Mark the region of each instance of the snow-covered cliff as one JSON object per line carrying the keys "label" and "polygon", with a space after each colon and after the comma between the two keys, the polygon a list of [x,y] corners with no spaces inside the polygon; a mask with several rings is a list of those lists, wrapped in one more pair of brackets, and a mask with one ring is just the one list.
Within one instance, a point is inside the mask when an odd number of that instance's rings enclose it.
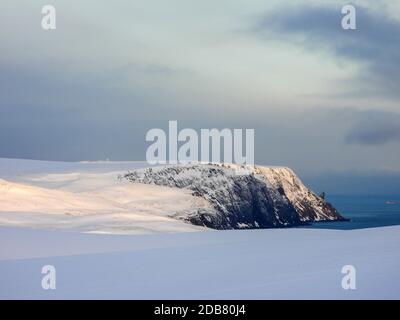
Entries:
{"label": "snow-covered cliff", "polygon": [[174,217],[196,224],[216,229],[238,229],[295,226],[310,221],[340,220],[344,219],[335,208],[316,195],[306,187],[291,169],[283,167],[267,167],[257,166],[253,168],[248,168],[247,174],[242,174],[237,165],[217,164],[192,164],[188,165],[166,166],[134,170],[123,177],[132,182],[188,189],[192,191],[193,195],[206,199],[211,204],[210,208],[176,214]]}

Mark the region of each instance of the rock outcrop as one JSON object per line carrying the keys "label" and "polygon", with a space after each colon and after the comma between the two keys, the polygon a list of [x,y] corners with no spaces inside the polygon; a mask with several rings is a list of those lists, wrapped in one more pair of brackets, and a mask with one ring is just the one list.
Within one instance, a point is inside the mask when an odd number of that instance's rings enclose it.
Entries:
{"label": "rock outcrop", "polygon": [[189,189],[194,196],[205,198],[211,204],[209,209],[202,209],[197,211],[177,214],[173,217],[195,224],[217,229],[239,229],[262,228],[297,226],[311,221],[344,220],[337,210],[323,199],[319,197],[306,187],[291,169],[283,167],[267,167],[257,166],[249,168],[242,168],[236,165],[218,164],[193,164],[189,165],[172,165],[135,170],[123,176],[131,182]]}

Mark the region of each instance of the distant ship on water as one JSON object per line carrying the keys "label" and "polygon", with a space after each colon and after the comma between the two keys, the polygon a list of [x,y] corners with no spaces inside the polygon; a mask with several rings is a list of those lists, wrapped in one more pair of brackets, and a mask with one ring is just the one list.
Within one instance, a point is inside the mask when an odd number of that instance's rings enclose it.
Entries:
{"label": "distant ship on water", "polygon": [[386,201],[385,203],[389,205],[393,205],[400,204],[400,201]]}

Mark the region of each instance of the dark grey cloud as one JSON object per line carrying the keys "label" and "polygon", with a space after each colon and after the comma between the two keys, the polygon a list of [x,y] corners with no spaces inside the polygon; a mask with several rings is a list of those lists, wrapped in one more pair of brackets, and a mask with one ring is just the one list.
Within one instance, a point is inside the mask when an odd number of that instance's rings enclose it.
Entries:
{"label": "dark grey cloud", "polygon": [[39,159],[62,160],[125,159],[143,160],[145,152],[145,135],[148,130],[159,123],[158,117],[164,108],[172,105],[171,101],[163,100],[162,104],[152,92],[145,92],[144,87],[132,87],[127,94],[122,82],[115,77],[97,72],[89,73],[78,73],[61,69],[57,66],[35,66],[22,68],[12,65],[0,65],[0,157],[30,158]]}
{"label": "dark grey cloud", "polygon": [[373,110],[369,111],[364,111],[359,113],[354,122],[352,127],[345,137],[345,142],[349,144],[370,145],[380,145],[392,142],[400,142],[400,114],[397,113]]}
{"label": "dark grey cloud", "polygon": [[277,39],[303,47],[307,50],[320,52],[324,51],[338,57],[361,63],[363,68],[357,80],[364,87],[365,93],[391,95],[395,97],[399,97],[400,77],[400,22],[389,17],[380,12],[372,11],[356,5],[357,19],[357,30],[344,30],[341,26],[341,5],[321,6],[301,5],[303,6],[286,6],[269,12],[258,18],[251,31],[266,40]]}
{"label": "dark grey cloud", "polygon": [[[0,57],[0,157],[30,158],[54,160],[96,160],[108,158],[112,160],[144,160],[146,150],[145,133],[152,128],[168,128],[168,120],[178,120],[178,128],[250,128],[255,128],[256,163],[270,165],[287,165],[300,172],[316,172],[327,168],[344,169],[380,167],[399,168],[400,149],[387,145],[365,148],[361,155],[355,138],[359,132],[360,112],[352,110],[332,110],[326,105],[310,110],[302,109],[305,104],[300,98],[297,106],[288,106],[285,98],[276,105],[267,98],[263,109],[258,102],[243,103],[241,98],[236,102],[230,85],[220,85],[215,73],[225,65],[217,66],[224,52],[229,54],[225,45],[216,46],[214,40],[210,46],[206,36],[195,43],[188,43],[188,48],[202,49],[194,59],[177,63],[180,54],[186,53],[186,38],[169,44],[175,51],[176,59],[163,55],[160,39],[168,35],[161,32],[158,37],[157,25],[153,26],[153,20],[143,17],[143,33],[139,29],[140,37],[129,34],[128,24],[114,24],[105,10],[96,11],[96,19],[92,20],[95,4],[85,13],[77,6],[69,5],[60,9],[59,26],[54,33],[43,32],[36,18],[41,15],[33,3],[22,22],[17,24],[12,37],[6,32],[0,33],[3,51]],[[326,50],[342,57],[363,62],[368,67],[359,79],[369,84],[377,80],[379,91],[386,87],[393,93],[398,75],[392,61],[399,61],[394,49],[398,46],[396,29],[380,40],[381,28],[376,37],[388,51],[380,50],[373,44],[368,43],[374,30],[362,41],[366,46],[358,53],[352,44],[354,32],[331,36],[332,29],[340,33],[340,8],[326,11],[326,15],[318,18],[318,8],[310,12],[295,8],[288,12],[287,7],[260,20],[255,32],[266,39],[281,37],[312,50]],[[3,21],[5,25],[14,23],[16,12],[5,12]],[[243,88],[252,86],[254,78],[243,78]],[[236,61],[240,69],[246,65],[247,56]],[[365,23],[359,13],[357,35]],[[218,67],[211,72],[202,67],[211,64]],[[348,132],[351,145],[345,145],[343,138]],[[385,16],[383,29],[390,29],[387,25],[389,20]],[[214,88],[203,88],[207,79]],[[113,15],[117,22],[121,13],[117,10]],[[243,90],[243,98],[254,91]],[[348,36],[342,46],[336,43]],[[392,79],[393,88],[389,88],[388,79]],[[302,11],[304,16],[293,19]],[[246,50],[254,50],[243,43]],[[259,54],[256,45],[253,53]],[[314,22],[310,16],[320,19]],[[137,20],[130,17],[126,22]],[[200,19],[202,28],[205,19]],[[373,73],[374,66],[379,72]],[[164,28],[165,21],[160,21]]]}
{"label": "dark grey cloud", "polygon": [[[210,122],[208,114],[202,109],[195,110],[191,105],[180,105],[180,101],[174,97],[164,93],[164,85],[178,76],[192,74],[186,70],[178,70],[158,64],[145,65],[131,64],[104,70],[96,70],[74,71],[52,62],[46,65],[21,66],[0,63],[0,157],[71,161],[108,159],[115,160],[144,160],[147,144],[145,140],[146,132],[153,128],[162,128],[167,130],[169,120],[178,120],[182,128],[189,127],[207,128]],[[225,127],[220,122],[216,127]]]}

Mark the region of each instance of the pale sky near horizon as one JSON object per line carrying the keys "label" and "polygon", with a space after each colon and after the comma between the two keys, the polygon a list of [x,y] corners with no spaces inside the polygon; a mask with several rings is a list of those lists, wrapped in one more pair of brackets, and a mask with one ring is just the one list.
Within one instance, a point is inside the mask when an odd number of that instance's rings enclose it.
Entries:
{"label": "pale sky near horizon", "polygon": [[[60,160],[144,160],[146,150],[145,133],[152,128],[167,128],[169,120],[178,120],[178,128],[254,128],[256,133],[256,162],[262,164],[285,165],[304,172],[315,173],[322,171],[400,171],[400,1],[352,1],[357,10],[357,30],[342,30],[340,9],[348,1],[266,1],[256,0],[186,1],[182,0],[158,1],[53,1],[3,0],[0,5],[0,157]],[[41,30],[41,7],[46,4],[53,4],[57,11],[57,29],[50,31]]]}

